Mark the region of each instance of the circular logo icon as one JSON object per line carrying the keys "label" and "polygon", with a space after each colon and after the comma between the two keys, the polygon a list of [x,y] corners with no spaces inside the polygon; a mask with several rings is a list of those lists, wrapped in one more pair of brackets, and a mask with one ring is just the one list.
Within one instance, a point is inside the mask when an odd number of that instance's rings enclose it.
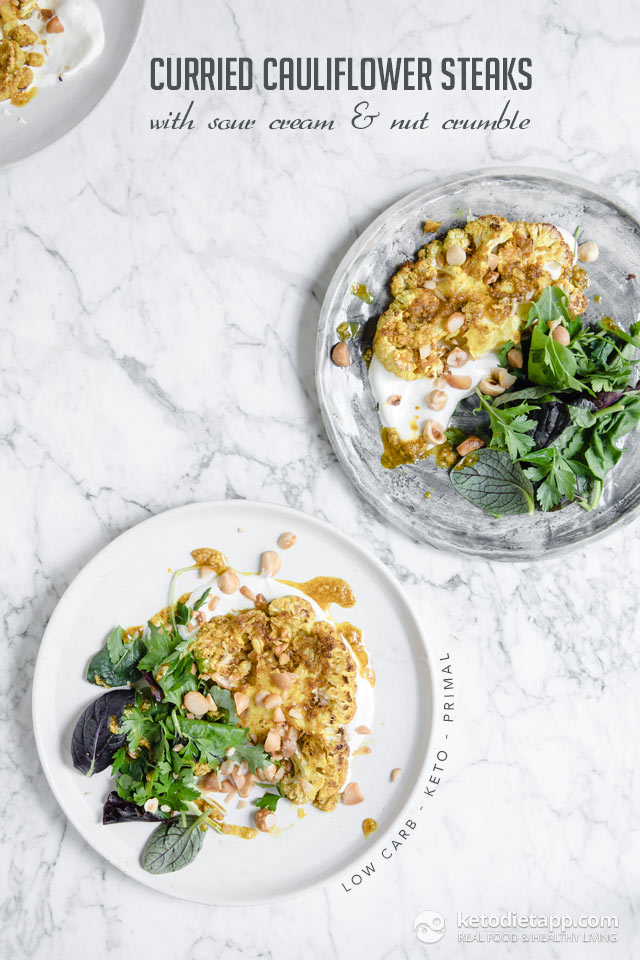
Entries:
{"label": "circular logo icon", "polygon": [[413,929],[418,940],[423,943],[436,943],[443,937],[446,929],[446,925],[444,917],[439,912],[431,910],[426,910],[417,915],[414,922]]}

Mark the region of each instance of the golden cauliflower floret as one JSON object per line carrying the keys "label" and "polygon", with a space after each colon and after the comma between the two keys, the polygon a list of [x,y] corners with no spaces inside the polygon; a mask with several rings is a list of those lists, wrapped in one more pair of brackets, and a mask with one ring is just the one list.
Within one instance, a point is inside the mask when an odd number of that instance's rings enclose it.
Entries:
{"label": "golden cauliflower floret", "polygon": [[38,52],[28,52],[26,56],[26,62],[28,66],[33,67],[39,67],[45,64],[45,58],[43,54]]}
{"label": "golden cauliflower floret", "polygon": [[295,803],[311,802],[320,809],[328,812],[335,809],[339,801],[341,787],[344,783],[348,769],[349,749],[343,732],[339,731],[329,742],[315,735],[302,735],[298,742],[298,753],[292,758],[293,772],[285,775],[280,784],[285,796]]}
{"label": "golden cauliflower floret", "polygon": [[7,74],[14,73],[25,65],[25,54],[17,43],[13,40],[4,40],[0,42],[0,71]]}
{"label": "golden cauliflower floret", "polygon": [[21,0],[18,9],[18,13],[21,19],[28,19],[36,10],[38,5],[36,0]]}
{"label": "golden cauliflower floret", "polygon": [[9,37],[17,43],[21,47],[29,46],[37,42],[38,38],[36,33],[26,24],[21,24],[8,31]]}
{"label": "golden cauliflower floret", "polygon": [[[390,283],[394,301],[379,319],[374,340],[374,352],[386,369],[400,377],[409,380],[435,377],[443,372],[447,355],[456,346],[462,347],[474,358],[501,347],[507,341],[519,342],[521,326],[531,300],[537,300],[547,286],[557,284],[568,294],[571,313],[576,316],[584,312],[586,278],[573,267],[573,253],[558,230],[550,224],[509,221],[497,215],[487,215],[470,222],[465,227],[450,230],[444,240],[435,240],[423,247],[415,261],[404,263]],[[465,321],[450,328],[449,319],[453,313],[461,313]]]}
{"label": "golden cauliflower floret", "polygon": [[13,23],[12,22],[17,20],[18,12],[13,4],[7,2],[0,5],[0,19],[4,25]]}
{"label": "golden cauliflower floret", "polygon": [[[298,803],[312,802],[322,809],[334,809],[347,769],[348,748],[343,729],[354,717],[356,707],[357,667],[349,648],[333,625],[325,621],[316,621],[312,604],[302,597],[286,596],[271,601],[266,609],[252,609],[213,618],[200,627],[192,645],[201,676],[233,691],[237,698],[240,721],[255,742],[263,743],[274,728],[283,743],[292,737],[295,753],[289,755],[291,764],[282,782],[287,796]],[[280,719],[275,718],[276,709],[281,712]]]}

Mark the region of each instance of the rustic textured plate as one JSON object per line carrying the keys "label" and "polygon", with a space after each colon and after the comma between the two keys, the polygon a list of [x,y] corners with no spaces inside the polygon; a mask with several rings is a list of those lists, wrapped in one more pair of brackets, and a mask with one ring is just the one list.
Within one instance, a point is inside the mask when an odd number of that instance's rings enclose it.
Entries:
{"label": "rustic textured plate", "polygon": [[[404,261],[414,257],[425,241],[421,225],[426,218],[442,221],[448,227],[460,222],[468,209],[476,216],[493,213],[512,219],[552,222],[573,232],[580,224],[583,238],[597,240],[601,252],[599,260],[588,267],[591,281],[587,319],[608,313],[626,328],[640,312],[640,281],[626,279],[631,273],[640,275],[640,216],[613,194],[588,182],[561,173],[524,168],[507,170],[478,171],[446,179],[412,193],[379,216],[350,249],[333,277],[323,305],[317,342],[316,373],[320,403],[328,435],[341,464],[361,495],[385,517],[417,539],[438,547],[499,560],[533,560],[604,535],[612,526],[630,521],[640,504],[639,433],[627,437],[625,455],[607,479],[600,509],[588,514],[575,504],[555,513],[493,519],[453,492],[447,471],[437,468],[432,457],[416,465],[387,470],[379,463],[382,451],[379,422],[362,353],[371,344],[377,318],[390,302],[389,279]],[[350,368],[338,368],[330,361],[330,351],[337,338],[336,326],[347,319],[365,324],[357,343],[352,347],[353,363]],[[350,293],[353,282],[366,284],[376,300],[369,306]]]}

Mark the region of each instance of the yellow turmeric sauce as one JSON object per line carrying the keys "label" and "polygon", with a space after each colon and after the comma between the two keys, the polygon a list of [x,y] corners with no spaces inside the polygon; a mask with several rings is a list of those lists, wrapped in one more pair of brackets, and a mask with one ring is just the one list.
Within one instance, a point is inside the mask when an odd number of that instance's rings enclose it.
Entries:
{"label": "yellow turmeric sauce", "polygon": [[459,455],[451,444],[447,441],[436,446],[427,447],[427,440],[420,435],[408,440],[402,440],[395,428],[382,427],[381,432],[381,437],[384,449],[381,461],[383,467],[390,469],[406,464],[410,464],[429,457],[434,457],[437,466],[444,469],[449,469],[458,461]]}
{"label": "yellow turmeric sauce", "polygon": [[366,818],[362,823],[362,828],[365,838],[367,838],[373,833],[377,830],[378,825],[375,820],[370,818]]}
{"label": "yellow turmeric sauce", "polygon": [[225,823],[220,824],[220,832],[224,834],[236,836],[245,839],[251,839],[256,838],[259,832],[256,828],[248,827]]}
{"label": "yellow turmeric sauce", "polygon": [[344,608],[348,608],[354,606],[356,602],[355,594],[349,584],[340,578],[319,576],[304,582],[297,582],[283,579],[279,582],[295,588],[308,596],[319,605],[327,613],[330,606],[334,603]]}

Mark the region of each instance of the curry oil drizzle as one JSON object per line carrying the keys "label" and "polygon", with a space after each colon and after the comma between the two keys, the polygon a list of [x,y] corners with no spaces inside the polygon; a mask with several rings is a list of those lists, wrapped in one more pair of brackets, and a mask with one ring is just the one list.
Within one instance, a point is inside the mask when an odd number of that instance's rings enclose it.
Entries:
{"label": "curry oil drizzle", "polygon": [[335,603],[344,608],[349,608],[354,606],[356,602],[355,594],[349,584],[340,578],[319,576],[304,582],[297,582],[279,578],[280,583],[296,588],[316,602],[327,613],[331,604]]}
{"label": "curry oil drizzle", "polygon": [[428,457],[434,457],[437,466],[444,469],[449,469],[459,460],[459,456],[451,443],[447,441],[436,446],[431,445],[421,434],[410,440],[402,440],[395,428],[382,427],[381,432],[381,437],[384,449],[381,459],[382,466],[388,469],[393,469],[401,465],[414,463]]}

